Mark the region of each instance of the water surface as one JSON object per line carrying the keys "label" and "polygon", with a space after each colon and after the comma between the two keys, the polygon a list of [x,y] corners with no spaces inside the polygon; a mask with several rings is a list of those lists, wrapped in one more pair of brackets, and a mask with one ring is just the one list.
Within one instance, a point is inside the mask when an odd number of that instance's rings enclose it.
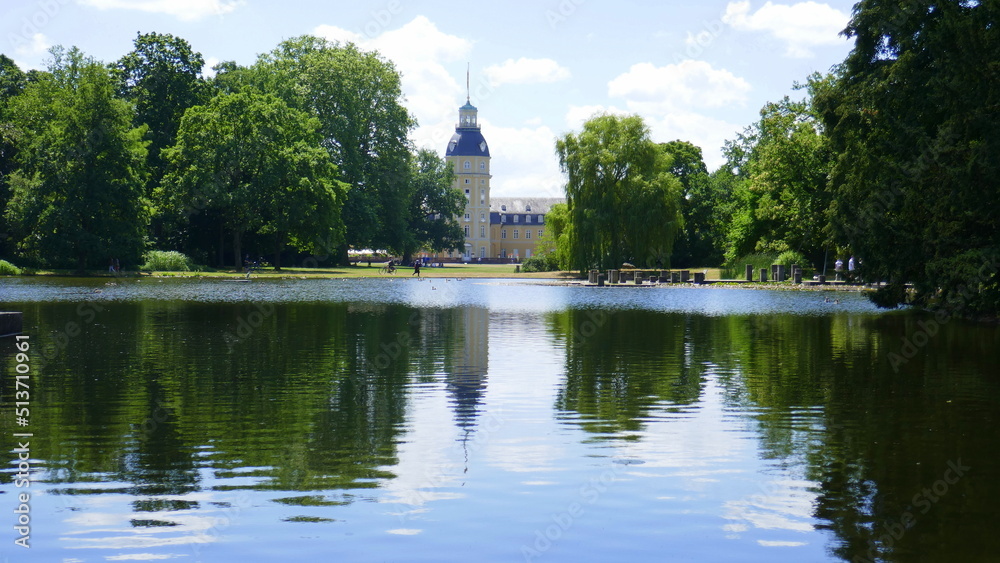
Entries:
{"label": "water surface", "polygon": [[21,278],[1,282],[0,308],[24,311],[36,372],[32,381],[32,549],[13,546],[16,460],[11,341],[2,342],[2,425],[10,458],[0,490],[0,514],[9,514],[2,553],[32,561],[180,560],[519,561],[689,561],[990,560],[1000,545],[990,526],[1000,494],[996,456],[1000,345],[996,329],[950,321],[928,334],[925,314],[876,311],[860,294],[836,294],[842,303],[826,303],[825,293],[704,288],[583,288],[499,280],[280,280],[237,283],[218,280],[61,280]]}

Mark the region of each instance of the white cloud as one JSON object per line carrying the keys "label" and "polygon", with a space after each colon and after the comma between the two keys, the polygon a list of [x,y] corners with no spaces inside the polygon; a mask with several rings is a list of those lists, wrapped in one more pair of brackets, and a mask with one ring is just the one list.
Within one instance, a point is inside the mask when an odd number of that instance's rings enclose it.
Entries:
{"label": "white cloud", "polygon": [[705,61],[686,60],[679,63],[658,67],[648,63],[634,64],[629,71],[613,79],[609,84],[609,95],[613,97],[622,97],[635,102],[652,103],[670,108],[681,107],[706,107],[715,108],[745,102],[747,93],[751,90],[750,84],[745,80],[724,69],[715,69]]}
{"label": "white cloud", "polygon": [[131,9],[151,13],[171,15],[183,21],[195,21],[210,16],[228,14],[244,4],[243,0],[79,0],[80,4],[104,10],[111,9]]}
{"label": "white cloud", "polygon": [[503,197],[529,194],[535,197],[564,197],[563,180],[555,154],[556,133],[546,126],[524,127],[496,127],[488,121],[482,121],[483,133],[490,145],[492,161],[491,168],[494,174],[491,192],[494,197]]}
{"label": "white cloud", "polygon": [[17,36],[18,41],[15,48],[15,53],[21,57],[35,57],[44,54],[51,46],[44,34],[40,33],[35,33],[26,41]]}
{"label": "white cloud", "polygon": [[797,3],[792,5],[774,4],[769,1],[754,13],[750,13],[750,0],[728,3],[722,20],[737,30],[765,32],[786,43],[786,56],[796,58],[804,58],[813,56],[811,49],[815,47],[840,45],[847,41],[838,34],[846,27],[849,21],[849,15],[828,5],[810,1]]}
{"label": "white cloud", "polygon": [[213,68],[221,62],[220,58],[214,57],[209,57],[205,59],[205,63],[202,69],[202,75],[206,78],[212,78],[216,76],[216,72]]}
{"label": "white cloud", "polygon": [[484,69],[484,74],[493,86],[499,86],[503,84],[522,84],[551,83],[565,80],[570,78],[570,71],[566,68],[559,65],[554,59],[529,59],[523,57],[517,60],[508,59],[501,65],[493,65]]}

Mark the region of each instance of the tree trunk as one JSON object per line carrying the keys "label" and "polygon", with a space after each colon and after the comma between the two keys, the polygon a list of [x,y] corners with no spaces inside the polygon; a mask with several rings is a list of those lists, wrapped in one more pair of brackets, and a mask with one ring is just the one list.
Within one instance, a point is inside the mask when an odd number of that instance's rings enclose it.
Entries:
{"label": "tree trunk", "polygon": [[280,241],[279,237],[275,242],[275,246],[274,259],[272,263],[275,271],[281,271],[281,254],[283,245]]}
{"label": "tree trunk", "polygon": [[218,252],[216,266],[220,268],[224,268],[224,258],[225,236],[223,224],[220,221],[218,230],[219,234]]}
{"label": "tree trunk", "polygon": [[242,271],[242,259],[241,236],[240,230],[234,228],[233,236],[234,264],[237,271]]}

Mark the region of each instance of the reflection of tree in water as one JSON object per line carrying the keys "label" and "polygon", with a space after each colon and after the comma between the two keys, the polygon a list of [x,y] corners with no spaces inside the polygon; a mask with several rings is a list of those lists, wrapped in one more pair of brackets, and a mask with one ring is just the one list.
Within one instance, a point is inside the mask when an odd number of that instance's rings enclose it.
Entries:
{"label": "reflection of tree in water", "polygon": [[581,424],[588,431],[602,433],[638,430],[653,407],[664,402],[685,405],[696,401],[700,393],[701,373],[686,358],[687,323],[683,315],[666,315],[645,311],[617,311],[609,313],[580,310],[568,310],[549,315],[550,328],[566,345],[566,383],[558,395],[556,407],[564,411],[573,411],[582,415]]}
{"label": "reflection of tree in water", "polygon": [[[760,436],[760,454],[784,467],[801,467],[806,479],[816,483],[814,512],[820,527],[836,534],[830,554],[846,560],[985,560],[1000,550],[1000,538],[989,529],[996,503],[1000,501],[1000,463],[994,453],[1000,448],[1000,382],[986,366],[1000,365],[1000,337],[994,328],[963,326],[957,322],[946,326],[896,374],[887,358],[903,346],[903,339],[921,330],[914,315],[854,316],[788,316],[706,317],[631,311],[610,312],[601,324],[585,311],[567,311],[550,316],[551,329],[566,343],[566,383],[558,398],[557,408],[581,414],[581,427],[596,433],[632,431],[665,402],[681,404],[697,401],[701,378],[710,372],[720,384],[726,402],[749,417]],[[958,479],[956,467],[970,468]]]}
{"label": "reflection of tree in water", "polygon": [[[818,484],[814,515],[838,537],[831,554],[846,560],[980,560],[1000,547],[996,534],[985,533],[993,507],[1000,498],[1000,486],[993,477],[1000,468],[992,452],[1000,446],[1000,434],[995,432],[1000,382],[984,373],[983,366],[998,364],[997,332],[981,327],[947,326],[914,361],[895,374],[888,359],[919,326],[914,315],[888,315],[880,317],[830,316],[824,317],[727,318],[716,332],[716,345],[733,351],[725,365],[727,393],[731,400],[755,408],[763,455],[767,458],[805,464],[807,477]],[[973,470],[948,486],[949,492],[939,497],[933,491],[951,465],[959,461]],[[924,495],[929,489],[936,502]]]}

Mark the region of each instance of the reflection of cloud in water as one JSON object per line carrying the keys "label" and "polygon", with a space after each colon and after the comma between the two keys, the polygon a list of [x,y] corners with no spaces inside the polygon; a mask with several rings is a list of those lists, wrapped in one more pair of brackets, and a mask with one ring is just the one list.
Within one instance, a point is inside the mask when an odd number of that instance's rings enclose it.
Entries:
{"label": "reflection of cloud in water", "polygon": [[[509,472],[519,473],[561,471],[566,468],[556,466],[557,460],[565,460],[565,455],[562,448],[556,447],[540,438],[528,438],[524,439],[498,441],[489,445],[486,452],[489,464]],[[532,444],[528,441],[539,443]]]}
{"label": "reflection of cloud in water", "polygon": [[[762,485],[761,490],[771,491],[767,494],[761,493],[739,500],[725,503],[723,518],[734,522],[723,527],[737,538],[739,533],[745,532],[751,529],[776,530],[784,530],[796,532],[810,532],[814,530],[812,513],[814,496],[809,489],[817,486],[815,482],[800,480],[778,480]],[[779,545],[771,541],[769,545]]]}
{"label": "reflection of cloud in water", "polygon": [[395,535],[399,535],[412,536],[417,535],[423,532],[423,530],[417,529],[396,529],[392,530],[387,530],[386,533]]}

